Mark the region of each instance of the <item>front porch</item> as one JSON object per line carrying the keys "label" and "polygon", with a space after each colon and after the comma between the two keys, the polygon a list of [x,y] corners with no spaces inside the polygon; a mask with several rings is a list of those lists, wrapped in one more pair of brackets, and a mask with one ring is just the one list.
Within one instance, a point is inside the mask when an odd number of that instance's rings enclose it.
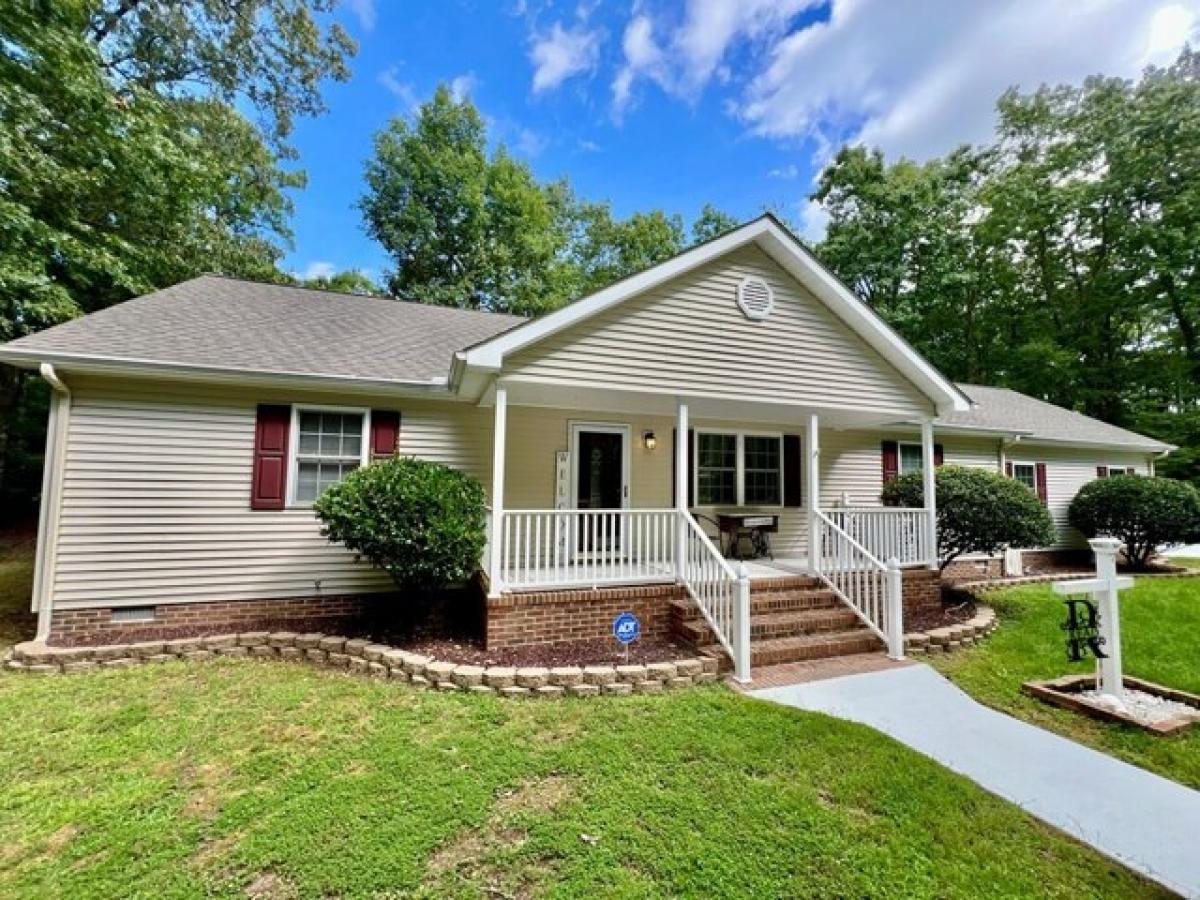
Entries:
{"label": "front porch", "polygon": [[[880,506],[879,439],[863,418],[828,409],[803,414],[752,404],[693,403],[677,398],[612,396],[585,412],[510,402],[510,387],[500,382],[491,395],[494,411],[490,537],[485,569],[489,577],[489,606],[506,595],[597,592],[615,588],[675,587],[696,607],[718,646],[733,662],[738,679],[750,678],[751,586],[808,580],[831,594],[898,658],[903,652],[902,569],[934,566],[933,430],[929,420],[915,424],[926,480],[926,505],[916,510]],[[748,543],[722,540],[715,523],[735,515],[750,515],[771,532],[771,556],[751,559],[730,558]],[[662,415],[662,401],[674,401],[673,417]],[[824,434],[829,434],[829,450],[821,454]],[[515,397],[531,397],[516,384]]]}

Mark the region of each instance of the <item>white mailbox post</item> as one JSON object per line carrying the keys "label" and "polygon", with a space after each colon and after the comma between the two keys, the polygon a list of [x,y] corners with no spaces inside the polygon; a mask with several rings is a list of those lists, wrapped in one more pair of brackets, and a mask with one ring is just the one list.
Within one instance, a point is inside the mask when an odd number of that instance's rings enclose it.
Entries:
{"label": "white mailbox post", "polygon": [[1119,697],[1123,690],[1123,681],[1118,590],[1133,587],[1133,579],[1129,577],[1118,577],[1116,573],[1116,556],[1122,542],[1114,538],[1094,538],[1088,541],[1095,554],[1096,574],[1095,579],[1057,582],[1052,586],[1056,594],[1063,595],[1089,594],[1093,596],[1099,617],[1099,628],[1103,641],[1102,648],[1106,655],[1098,660],[1098,689],[1100,693]]}

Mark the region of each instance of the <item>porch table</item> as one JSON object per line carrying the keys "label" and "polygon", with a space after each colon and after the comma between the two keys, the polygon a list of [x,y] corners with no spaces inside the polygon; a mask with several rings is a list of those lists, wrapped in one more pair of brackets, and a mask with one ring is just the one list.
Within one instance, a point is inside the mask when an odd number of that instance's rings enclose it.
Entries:
{"label": "porch table", "polygon": [[773,558],[771,551],[769,534],[778,533],[779,515],[749,511],[735,511],[733,512],[716,512],[716,518],[726,556],[738,559]]}

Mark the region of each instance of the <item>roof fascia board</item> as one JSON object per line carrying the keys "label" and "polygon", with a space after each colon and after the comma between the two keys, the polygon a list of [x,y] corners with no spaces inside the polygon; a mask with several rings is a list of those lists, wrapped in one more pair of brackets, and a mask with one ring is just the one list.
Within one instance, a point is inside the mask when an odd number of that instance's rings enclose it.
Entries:
{"label": "roof fascia board", "polygon": [[1079,448],[1144,453],[1169,453],[1179,448],[1175,445],[1149,440],[1144,443],[1119,443],[1104,441],[1091,441],[1069,438],[1056,438],[1041,436],[1033,437],[1020,437],[1014,442],[1014,446],[1034,446],[1043,445],[1059,447],[1075,447]]}
{"label": "roof fascia board", "polygon": [[45,361],[77,372],[144,377],[154,375],[164,375],[178,378],[209,381],[230,381],[280,387],[323,387],[342,386],[348,389],[381,391],[419,396],[438,395],[452,397],[444,377],[427,381],[410,381],[364,378],[354,376],[254,370],[212,366],[175,364],[152,360],[118,358],[95,355],[69,354],[47,351],[15,351],[0,347],[0,362],[23,368],[36,368]]}

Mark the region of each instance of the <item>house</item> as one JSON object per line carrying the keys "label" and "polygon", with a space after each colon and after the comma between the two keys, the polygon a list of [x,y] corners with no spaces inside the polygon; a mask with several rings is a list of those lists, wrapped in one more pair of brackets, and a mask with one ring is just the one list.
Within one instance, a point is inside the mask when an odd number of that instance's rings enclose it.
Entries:
{"label": "house", "polygon": [[[322,537],[309,505],[322,488],[370,460],[398,452],[447,463],[479,477],[491,494],[491,528],[487,559],[487,641],[495,646],[606,635],[615,612],[635,608],[651,633],[679,629],[722,647],[747,678],[750,664],[882,645],[899,655],[904,610],[935,596],[933,467],[940,461],[1005,471],[1041,496],[1060,525],[1057,551],[1079,543],[1065,522],[1065,507],[1082,483],[1115,471],[1149,473],[1168,445],[1010,391],[949,382],[768,215],[536,320],[204,276],[1,346],[0,361],[39,370],[54,388],[33,600],[41,637],[56,642],[99,640],[124,628],[211,628],[256,622],[316,622],[357,613],[391,585],[380,573]],[[884,480],[915,469],[925,472],[924,508],[884,509],[878,500]],[[739,564],[725,555],[752,539],[769,541],[772,557]]]}

